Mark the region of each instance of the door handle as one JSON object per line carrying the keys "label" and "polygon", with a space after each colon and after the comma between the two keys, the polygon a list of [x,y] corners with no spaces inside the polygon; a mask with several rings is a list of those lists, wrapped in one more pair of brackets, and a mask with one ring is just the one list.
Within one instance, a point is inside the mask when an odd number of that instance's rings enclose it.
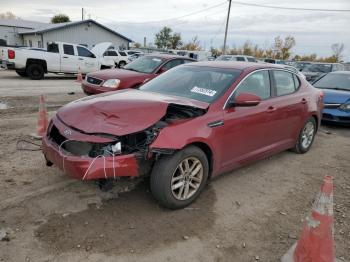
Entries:
{"label": "door handle", "polygon": [[63,58],[67,58],[69,57],[63,56]]}
{"label": "door handle", "polygon": [[307,101],[304,97],[301,101],[302,104],[306,104],[307,102]]}
{"label": "door handle", "polygon": [[272,106],[271,106],[269,107],[268,107],[267,111],[268,113],[272,113],[272,112],[276,111],[276,108]]}
{"label": "door handle", "polygon": [[78,60],[85,60],[82,58],[78,58]]}

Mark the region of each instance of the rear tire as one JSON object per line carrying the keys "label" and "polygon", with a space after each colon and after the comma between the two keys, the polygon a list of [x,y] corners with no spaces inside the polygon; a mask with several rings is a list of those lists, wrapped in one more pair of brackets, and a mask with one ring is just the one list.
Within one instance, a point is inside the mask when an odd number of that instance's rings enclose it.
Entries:
{"label": "rear tire", "polygon": [[294,152],[298,154],[303,154],[309,151],[313,143],[316,134],[317,126],[316,122],[314,117],[310,117],[306,122],[299,134],[298,139],[293,149]]}
{"label": "rear tire", "polygon": [[20,76],[23,77],[27,77],[27,75],[25,71],[17,71],[16,69],[16,73]]}
{"label": "rear tire", "polygon": [[123,68],[126,64],[126,62],[125,61],[121,61],[120,63],[119,61],[119,68]]}
{"label": "rear tire", "polygon": [[171,209],[178,209],[186,207],[194,201],[199,195],[205,186],[208,178],[209,170],[209,165],[208,160],[204,152],[196,146],[189,146],[171,156],[164,156],[156,162],[151,173],[150,182],[151,191],[154,197],[159,203],[162,206]]}
{"label": "rear tire", "polygon": [[33,63],[33,64],[28,65],[26,69],[26,73],[30,79],[35,80],[40,80],[44,78],[44,75],[45,73],[43,68],[42,65]]}

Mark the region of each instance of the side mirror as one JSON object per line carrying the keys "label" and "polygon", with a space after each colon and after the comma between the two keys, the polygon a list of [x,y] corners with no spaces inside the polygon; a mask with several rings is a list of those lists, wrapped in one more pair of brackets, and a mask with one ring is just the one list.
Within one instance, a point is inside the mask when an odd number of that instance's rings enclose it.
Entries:
{"label": "side mirror", "polygon": [[258,96],[254,94],[250,93],[241,93],[237,96],[231,101],[229,103],[230,106],[241,107],[247,107],[254,106],[258,105],[261,101],[261,98]]}

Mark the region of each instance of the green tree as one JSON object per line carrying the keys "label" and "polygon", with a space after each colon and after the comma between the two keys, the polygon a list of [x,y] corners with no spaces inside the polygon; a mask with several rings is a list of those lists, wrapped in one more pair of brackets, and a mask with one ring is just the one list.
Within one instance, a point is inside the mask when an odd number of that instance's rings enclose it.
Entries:
{"label": "green tree", "polygon": [[164,26],[155,36],[155,46],[156,44],[157,48],[168,49],[176,49],[180,47],[182,45],[181,36],[179,33],[171,33],[173,32],[171,28]]}
{"label": "green tree", "polygon": [[54,16],[51,18],[51,23],[55,24],[60,23],[70,22],[70,18],[67,15],[63,14],[59,14]]}

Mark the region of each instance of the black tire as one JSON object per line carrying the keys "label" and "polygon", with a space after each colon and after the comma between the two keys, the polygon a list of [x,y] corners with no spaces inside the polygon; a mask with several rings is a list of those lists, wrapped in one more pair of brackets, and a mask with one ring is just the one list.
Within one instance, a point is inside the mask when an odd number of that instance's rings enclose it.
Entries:
{"label": "black tire", "polygon": [[26,73],[30,79],[35,80],[40,80],[44,78],[44,74],[45,74],[43,66],[39,64],[34,63],[29,65],[28,65],[26,69]]}
{"label": "black tire", "polygon": [[126,64],[126,62],[124,61],[120,61],[119,64],[119,68],[123,68]]}
{"label": "black tire", "polygon": [[[178,209],[183,208],[187,206],[193,202],[198,196],[201,192],[205,186],[208,178],[209,172],[209,165],[208,160],[204,152],[199,148],[195,146],[188,146],[182,150],[177,152],[173,155],[169,156],[164,156],[156,162],[153,168],[150,179],[150,183],[151,191],[154,197],[159,203],[162,206],[171,209]],[[189,158],[199,160],[202,165],[201,174],[201,182],[197,182],[199,183],[197,188],[189,198],[181,200],[177,199],[172,191],[172,185],[171,185],[173,176],[178,169],[179,164],[183,162],[184,160]]]}
{"label": "black tire", "polygon": [[27,75],[25,71],[17,71],[16,69],[16,73],[20,76],[23,77],[27,77]]}
{"label": "black tire", "polygon": [[[306,122],[301,130],[299,134],[298,139],[293,149],[294,152],[298,154],[303,154],[309,151],[314,141],[315,135],[316,135],[317,127],[316,121],[314,117],[310,117]],[[313,127],[313,134],[311,140],[310,142],[309,140],[309,144],[305,145],[303,142],[303,138],[304,132],[307,126],[309,126],[312,125]]]}

